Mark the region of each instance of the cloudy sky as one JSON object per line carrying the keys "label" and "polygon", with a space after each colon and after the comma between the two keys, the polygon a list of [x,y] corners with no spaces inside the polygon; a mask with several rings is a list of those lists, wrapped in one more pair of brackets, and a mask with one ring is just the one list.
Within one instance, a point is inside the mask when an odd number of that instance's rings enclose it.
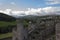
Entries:
{"label": "cloudy sky", "polygon": [[49,7],[50,6],[55,7],[56,5],[56,7],[60,6],[60,0],[0,0],[0,9],[4,9],[9,8],[19,10],[25,10],[27,8],[36,8]]}
{"label": "cloudy sky", "polygon": [[[0,13],[3,10],[7,11],[4,13],[9,14],[11,10],[15,10],[12,12],[12,15],[16,15],[16,14],[24,14],[25,15],[25,14],[33,14],[33,13],[36,14],[36,13],[39,13],[44,15],[50,13],[52,14],[52,13],[57,13],[58,14],[60,13],[60,0],[0,0]],[[19,10],[19,11],[16,11],[16,10]],[[15,14],[13,14],[14,12]],[[24,13],[26,13],[24,14]],[[28,9],[28,10],[27,9]],[[27,11],[26,10],[27,10]]]}

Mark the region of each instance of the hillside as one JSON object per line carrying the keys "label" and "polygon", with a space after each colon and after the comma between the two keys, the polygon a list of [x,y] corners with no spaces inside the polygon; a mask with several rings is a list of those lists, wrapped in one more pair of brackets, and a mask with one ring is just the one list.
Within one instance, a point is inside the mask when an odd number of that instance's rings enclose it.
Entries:
{"label": "hillside", "polygon": [[0,34],[9,33],[7,32],[12,32],[12,28],[16,26],[16,19],[15,18],[5,14],[1,13],[0,14]]}
{"label": "hillside", "polygon": [[16,19],[15,18],[5,14],[1,13],[0,14],[0,21],[15,21]]}

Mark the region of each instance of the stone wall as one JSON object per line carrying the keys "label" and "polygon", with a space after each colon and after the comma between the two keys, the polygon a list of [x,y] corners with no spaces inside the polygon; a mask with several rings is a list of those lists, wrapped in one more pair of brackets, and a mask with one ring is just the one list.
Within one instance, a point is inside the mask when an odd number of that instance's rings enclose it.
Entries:
{"label": "stone wall", "polygon": [[[60,36],[59,35],[60,35],[60,30],[59,29],[60,29],[60,17],[59,16],[49,16],[44,18],[38,18],[36,20],[33,20],[34,22],[32,22],[32,20],[30,20],[31,23],[28,24],[28,30],[27,30],[25,28],[23,30],[20,30],[21,28],[20,27],[22,27],[21,24],[19,24],[19,22],[18,23],[20,26],[18,26],[18,29],[17,29],[19,32],[16,31],[17,32],[17,34],[15,34],[19,36],[18,34],[20,34],[20,33],[23,32],[23,34],[21,35],[20,37],[17,38],[21,38],[22,35],[24,34],[25,35],[23,39],[20,40],[60,40]],[[26,31],[24,31],[25,29]],[[57,34],[59,34],[57,35]],[[24,39],[24,38],[26,38]],[[20,20],[20,19],[19,20]],[[19,30],[18,29],[19,29]],[[21,31],[21,32],[20,32]],[[18,39],[19,40],[19,39]]]}

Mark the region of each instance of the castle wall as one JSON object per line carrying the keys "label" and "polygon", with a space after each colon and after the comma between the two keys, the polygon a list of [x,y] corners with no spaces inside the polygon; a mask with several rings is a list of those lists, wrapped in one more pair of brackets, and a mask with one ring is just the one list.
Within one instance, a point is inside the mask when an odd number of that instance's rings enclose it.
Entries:
{"label": "castle wall", "polygon": [[28,36],[27,32],[26,28],[25,30],[23,23],[23,20],[18,20],[20,19],[16,20],[17,22],[17,27],[13,28],[13,36],[12,40],[27,40],[27,34]]}
{"label": "castle wall", "polygon": [[13,31],[13,35],[12,40],[16,40],[17,36],[17,33],[15,28],[17,27],[13,28],[12,33]]}
{"label": "castle wall", "polygon": [[60,40],[60,23],[57,23],[56,26],[56,40]]}
{"label": "castle wall", "polygon": [[[55,40],[60,40],[60,23],[54,19],[49,19],[49,20],[48,19],[45,20],[45,19],[39,22],[39,21],[37,23],[38,25],[34,24],[34,23],[31,23],[28,26],[30,26],[29,30],[27,31],[27,30],[24,28],[24,25],[23,25],[23,20],[21,20],[19,19],[19,20],[17,20],[17,31],[16,31],[17,33],[14,32],[13,30],[13,33],[15,33],[13,37],[13,40],[27,40],[28,39],[28,40],[54,40],[53,37],[56,38]],[[53,34],[53,32],[55,33]],[[14,37],[14,36],[16,36]],[[55,21],[56,21],[56,22]],[[28,31],[29,31],[29,32]],[[56,35],[56,36],[55,35]],[[55,37],[54,36],[55,36]],[[17,38],[17,39],[16,39]]]}

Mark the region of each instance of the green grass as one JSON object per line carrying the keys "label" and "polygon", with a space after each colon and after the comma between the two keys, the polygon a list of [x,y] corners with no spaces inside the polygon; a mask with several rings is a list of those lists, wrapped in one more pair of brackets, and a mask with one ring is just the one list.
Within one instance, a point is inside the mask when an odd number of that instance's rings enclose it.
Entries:
{"label": "green grass", "polygon": [[16,24],[15,20],[14,22],[10,22],[0,21],[0,27],[7,27],[9,25],[16,25]]}
{"label": "green grass", "polygon": [[8,33],[4,34],[0,34],[0,39],[11,37],[12,37],[12,33]]}
{"label": "green grass", "polygon": [[[14,26],[12,25],[16,25],[16,21],[11,22],[1,21],[0,22],[0,29],[2,26],[3,29],[9,27],[9,25]],[[12,37],[12,33],[3,33],[5,34],[0,34],[0,39],[11,37]]]}

